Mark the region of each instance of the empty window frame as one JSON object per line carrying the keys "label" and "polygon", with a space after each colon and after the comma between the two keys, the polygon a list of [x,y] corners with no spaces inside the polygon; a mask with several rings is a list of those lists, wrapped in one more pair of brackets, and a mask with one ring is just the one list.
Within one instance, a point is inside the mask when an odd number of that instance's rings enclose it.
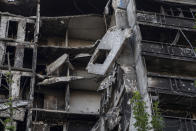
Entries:
{"label": "empty window frame", "polygon": [[23,100],[27,100],[29,95],[30,85],[31,81],[31,77],[23,76],[21,76],[20,83],[20,96]]}
{"label": "empty window frame", "polygon": [[7,46],[6,49],[6,53],[4,63],[3,65],[6,65],[7,67],[8,63],[8,52],[9,54],[9,58],[11,67],[12,66],[14,66],[15,57],[16,47],[12,46]]}
{"label": "empty window frame", "polygon": [[18,22],[16,21],[9,21],[7,27],[7,37],[9,38],[16,39],[17,37],[18,26]]}
{"label": "empty window frame", "polygon": [[33,49],[31,48],[25,48],[24,53],[23,66],[23,68],[33,69],[32,68],[33,54]]}
{"label": "empty window frame", "polygon": [[0,85],[0,99],[7,99],[9,95],[9,87],[7,81],[7,77],[6,79],[5,75],[1,74],[0,77],[1,80]]}
{"label": "empty window frame", "polygon": [[33,41],[34,39],[34,38],[35,24],[31,23],[27,23],[26,25],[25,36],[25,41]]}
{"label": "empty window frame", "polygon": [[99,49],[96,56],[94,61],[93,64],[104,64],[105,61],[110,51],[111,50],[103,49]]}
{"label": "empty window frame", "polygon": [[182,7],[181,10],[182,8],[183,15],[184,17],[189,18],[194,18],[194,16],[193,16],[191,11],[190,8],[188,8]]}
{"label": "empty window frame", "polygon": [[34,103],[33,104],[34,108],[44,108],[44,94],[42,93],[35,93],[34,96]]}

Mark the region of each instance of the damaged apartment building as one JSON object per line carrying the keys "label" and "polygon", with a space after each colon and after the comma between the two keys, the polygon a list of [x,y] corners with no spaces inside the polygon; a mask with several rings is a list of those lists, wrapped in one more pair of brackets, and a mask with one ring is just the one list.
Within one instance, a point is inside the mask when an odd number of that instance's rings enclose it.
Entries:
{"label": "damaged apartment building", "polygon": [[[196,30],[195,28],[196,0],[0,0],[0,119],[5,120],[8,116],[6,102],[10,96],[13,100],[13,107],[15,108],[13,116],[16,131],[138,131],[134,125],[135,120],[132,107],[130,100],[133,96],[133,92],[139,91],[146,105],[146,110],[150,116],[154,115],[152,106],[155,101],[159,101],[159,106],[164,122],[163,131],[196,131],[196,88],[195,84],[196,74]],[[9,91],[5,87],[9,84],[6,80],[6,73],[11,71],[12,81]],[[1,123],[0,131],[8,131]]]}

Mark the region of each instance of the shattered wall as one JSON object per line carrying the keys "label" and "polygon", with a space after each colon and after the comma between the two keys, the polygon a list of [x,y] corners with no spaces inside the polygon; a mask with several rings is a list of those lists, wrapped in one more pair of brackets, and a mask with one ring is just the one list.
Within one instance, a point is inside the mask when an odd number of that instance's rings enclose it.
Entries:
{"label": "shattered wall", "polygon": [[[194,108],[195,96],[195,87],[194,83],[195,79],[195,29],[193,28],[195,23],[196,3],[194,0],[121,0],[87,0],[83,1],[75,0],[64,1],[42,0],[0,0],[0,100],[0,118],[3,120],[9,116],[5,113],[8,109],[6,102],[10,96],[14,99],[14,107],[18,109],[14,113],[14,123],[16,126],[16,131],[137,131],[134,125],[135,121],[130,101],[134,91],[139,91],[146,105],[146,110],[150,117],[150,120],[153,113],[152,106],[154,101],[159,101],[162,115],[166,124],[163,130],[182,131],[192,131],[196,130],[195,123],[195,112]],[[9,90],[3,87],[8,85],[5,79],[5,74],[11,69],[13,83]],[[5,130],[2,124],[0,130]],[[175,122],[175,126],[169,126]]]}

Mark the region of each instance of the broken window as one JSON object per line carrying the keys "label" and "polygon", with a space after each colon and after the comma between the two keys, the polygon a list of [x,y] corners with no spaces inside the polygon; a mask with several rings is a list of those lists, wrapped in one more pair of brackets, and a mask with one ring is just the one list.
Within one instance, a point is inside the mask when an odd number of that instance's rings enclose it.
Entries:
{"label": "broken window", "polygon": [[25,41],[33,41],[34,40],[34,36],[35,26],[33,23],[28,23],[26,24],[25,37]]}
{"label": "broken window", "polygon": [[172,7],[174,8],[172,8],[174,16],[180,16],[182,12],[181,8]]}
{"label": "broken window", "polygon": [[92,63],[95,64],[103,64],[105,61],[110,51],[110,50],[103,49],[99,49],[96,57],[95,58],[94,62]]}
{"label": "broken window", "polygon": [[35,93],[34,96],[34,102],[33,100],[34,104],[33,102],[34,108],[43,108],[44,106],[44,94],[42,93]]}
{"label": "broken window", "polygon": [[0,86],[0,99],[7,99],[9,95],[9,90],[8,89],[9,87],[5,76],[2,74],[1,76],[0,74],[1,79],[0,77],[1,81]]}
{"label": "broken window", "polygon": [[30,87],[31,77],[21,76],[20,83],[20,96],[23,100],[27,100],[29,95],[29,91]]}
{"label": "broken window", "polygon": [[182,7],[182,10],[184,17],[190,18],[194,18],[189,8]]}
{"label": "broken window", "polygon": [[40,33],[39,42],[41,45],[48,45],[61,46],[65,45],[65,41],[66,31],[67,22],[62,21],[46,20],[43,19],[42,22],[43,23],[40,29]]}
{"label": "broken window", "polygon": [[9,58],[11,67],[12,66],[14,66],[15,57],[16,47],[12,46],[7,46],[6,49],[6,53],[4,63],[3,65],[8,65],[8,56],[7,58],[8,54],[9,52]]}
{"label": "broken window", "polygon": [[17,37],[18,23],[17,21],[9,21],[8,24],[7,29],[8,27],[8,31],[7,34],[8,32],[7,37],[10,38],[16,39]]}
{"label": "broken window", "polygon": [[33,54],[33,49],[29,48],[25,48],[24,53],[23,66],[25,68],[33,69],[32,68]]}

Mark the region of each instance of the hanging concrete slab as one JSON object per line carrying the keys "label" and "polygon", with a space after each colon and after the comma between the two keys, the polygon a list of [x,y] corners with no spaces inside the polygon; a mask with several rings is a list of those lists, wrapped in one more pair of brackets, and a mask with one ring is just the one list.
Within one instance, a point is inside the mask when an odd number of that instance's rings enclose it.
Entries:
{"label": "hanging concrete slab", "polygon": [[65,54],[60,57],[55,61],[49,65],[48,65],[46,69],[47,73],[47,75],[50,75],[51,74],[63,65],[66,61],[68,57],[68,56],[69,55]]}
{"label": "hanging concrete slab", "polygon": [[43,81],[38,83],[38,85],[50,85],[62,83],[66,83],[71,81],[84,79],[84,77],[76,76],[68,76],[64,77],[54,77],[47,79],[43,80]]}
{"label": "hanging concrete slab", "polygon": [[117,57],[117,56],[120,52],[126,39],[130,38],[131,34],[131,30],[129,29],[122,29],[115,27],[111,28],[110,28],[100,42],[100,43],[94,53],[86,69],[87,69],[89,73],[95,73],[93,74],[103,75],[106,73],[110,66]]}

